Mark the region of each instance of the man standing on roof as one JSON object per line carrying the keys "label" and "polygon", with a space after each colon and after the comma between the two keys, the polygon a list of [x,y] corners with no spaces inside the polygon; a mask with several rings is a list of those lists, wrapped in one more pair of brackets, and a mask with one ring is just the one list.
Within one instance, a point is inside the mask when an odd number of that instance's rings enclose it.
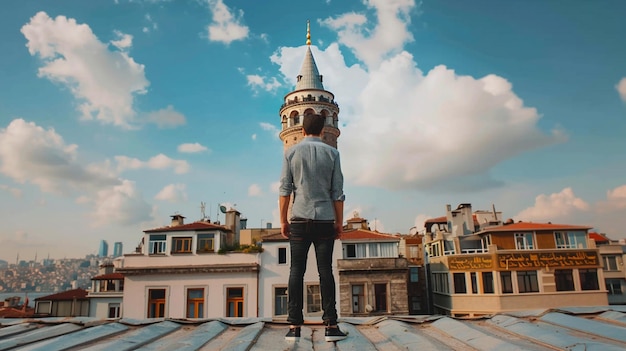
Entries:
{"label": "man standing on roof", "polygon": [[[289,239],[291,260],[288,288],[288,321],[291,325],[288,333],[285,338],[289,340],[297,340],[301,333],[301,326],[304,322],[303,311],[303,282],[309,248],[313,244],[315,251],[320,282],[323,314],[322,318],[326,326],[325,337],[326,341],[335,341],[343,339],[347,336],[337,327],[336,288],[332,268],[332,260],[334,241],[342,232],[343,218],[343,203],[345,199],[343,192],[343,178],[338,150],[324,143],[320,138],[324,125],[324,117],[310,114],[303,117],[303,140],[285,151],[280,182],[279,197],[279,205],[282,236]],[[289,221],[288,216],[290,201],[293,194],[293,203]]]}

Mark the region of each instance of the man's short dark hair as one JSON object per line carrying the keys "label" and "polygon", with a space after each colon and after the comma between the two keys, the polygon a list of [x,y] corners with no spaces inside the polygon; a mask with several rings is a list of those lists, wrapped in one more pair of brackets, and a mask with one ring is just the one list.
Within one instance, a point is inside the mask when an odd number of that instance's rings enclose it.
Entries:
{"label": "man's short dark hair", "polygon": [[303,126],[304,130],[307,135],[320,135],[324,127],[325,122],[325,118],[323,116],[314,114],[306,114],[303,119]]}

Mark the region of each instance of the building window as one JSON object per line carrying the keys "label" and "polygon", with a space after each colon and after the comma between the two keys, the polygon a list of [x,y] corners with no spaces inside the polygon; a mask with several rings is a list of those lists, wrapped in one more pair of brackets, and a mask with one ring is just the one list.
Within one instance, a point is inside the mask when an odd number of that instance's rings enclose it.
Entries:
{"label": "building window", "polygon": [[191,253],[192,251],[192,238],[190,237],[173,237],[172,240],[172,253]]}
{"label": "building window", "polygon": [[419,258],[419,247],[417,246],[409,246],[409,258]]}
{"label": "building window", "polygon": [[467,292],[466,285],[465,273],[455,273],[453,274],[454,284],[454,292],[457,293],[465,293]]}
{"label": "building window", "polygon": [[510,271],[502,271],[504,272],[500,272],[501,283],[502,287],[502,293],[513,293],[513,289],[511,273]]}
{"label": "building window", "polygon": [[108,318],[119,318],[120,316],[120,304],[118,303],[109,303],[108,306]]}
{"label": "building window", "polygon": [[554,273],[556,288],[557,291],[573,291],[575,290],[573,278],[573,274],[571,269],[555,269]]}
{"label": "building window", "polygon": [[473,294],[477,294],[478,292],[477,277],[475,272],[471,272],[470,274],[472,291]]}
{"label": "building window", "polygon": [[581,286],[581,290],[598,290],[599,288],[596,269],[579,269],[579,274]]}
{"label": "building window", "polygon": [[243,317],[244,302],[243,287],[233,287],[231,288],[227,288],[227,313],[226,317]]}
{"label": "building window", "polygon": [[539,292],[538,280],[537,275],[537,271],[517,271],[517,278],[519,293],[526,293]]}
{"label": "building window", "polygon": [[165,315],[166,293],[166,289],[149,289],[148,294],[148,318],[163,318]]}
{"label": "building window", "polygon": [[410,277],[410,281],[411,283],[415,283],[419,281],[419,268],[417,267],[410,267],[409,270]]}
{"label": "building window", "polygon": [[516,249],[519,250],[530,250],[534,249],[533,240],[533,233],[515,233],[515,241]]}
{"label": "building window", "polygon": [[482,272],[483,293],[487,294],[488,293],[494,293],[493,273],[491,272]]}
{"label": "building window", "polygon": [[115,280],[106,280],[106,291],[109,292],[115,292],[116,290],[115,284]]}
{"label": "building window", "polygon": [[605,282],[607,291],[608,290],[608,295],[621,295],[623,294],[621,286],[621,280],[619,279],[606,279]]}
{"label": "building window", "polygon": [[214,234],[198,234],[197,237],[197,251],[200,252],[214,252]]}
{"label": "building window", "polygon": [[375,304],[375,311],[381,312],[385,312],[388,310],[387,303],[387,284],[374,284]]}
{"label": "building window", "polygon": [[421,310],[421,305],[420,301],[419,296],[412,296],[411,299],[411,308],[413,311],[417,311]]}
{"label": "building window", "polygon": [[365,309],[365,298],[364,285],[352,285],[352,312],[355,313],[364,313]]}
{"label": "building window", "polygon": [[204,308],[204,288],[191,288],[187,290],[187,318],[204,318],[203,314]]}
{"label": "building window", "polygon": [[587,236],[586,232],[579,231],[577,232],[555,232],[555,237],[556,247],[562,249],[587,248]]}
{"label": "building window", "polygon": [[362,258],[366,257],[366,245],[364,244],[346,244],[346,258]]}
{"label": "building window", "polygon": [[307,313],[314,313],[322,311],[321,304],[321,300],[320,285],[307,285]]}
{"label": "building window", "polygon": [[288,308],[288,302],[287,287],[274,287],[274,315],[277,316],[287,315],[288,313],[287,306]]}
{"label": "building window", "polygon": [[448,273],[434,273],[432,274],[433,280],[433,291],[443,293],[450,293],[448,277]]}
{"label": "building window", "polygon": [[166,251],[166,235],[150,235],[149,238],[149,254],[164,254]]}
{"label": "building window", "polygon": [[369,246],[369,253],[368,257],[379,257],[378,243],[370,243]]}
{"label": "building window", "polygon": [[278,264],[286,264],[287,262],[287,248],[285,247],[279,247],[278,250]]}
{"label": "building window", "polygon": [[603,270],[608,271],[618,271],[617,256],[613,255],[602,256],[603,264]]}

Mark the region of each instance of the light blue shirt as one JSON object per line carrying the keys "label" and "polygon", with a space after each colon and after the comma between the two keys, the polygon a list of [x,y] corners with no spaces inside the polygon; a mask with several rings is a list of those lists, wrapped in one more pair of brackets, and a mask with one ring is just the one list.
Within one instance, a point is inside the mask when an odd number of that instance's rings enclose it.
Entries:
{"label": "light blue shirt", "polygon": [[293,193],[292,217],[316,220],[335,220],[334,201],[343,201],[343,177],[340,164],[340,158],[338,150],[324,143],[320,137],[306,136],[302,141],[285,151],[280,181],[279,196],[289,196]]}

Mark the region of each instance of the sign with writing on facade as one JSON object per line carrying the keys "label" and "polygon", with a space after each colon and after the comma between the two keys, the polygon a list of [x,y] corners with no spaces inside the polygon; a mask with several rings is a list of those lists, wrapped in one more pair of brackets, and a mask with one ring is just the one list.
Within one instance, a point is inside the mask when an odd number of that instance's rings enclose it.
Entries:
{"label": "sign with writing on facade", "polygon": [[599,266],[599,259],[596,251],[553,252],[529,252],[525,253],[521,252],[491,255],[473,255],[463,256],[457,255],[448,257],[448,270],[453,271],[492,270],[514,270],[553,267],[572,267]]}
{"label": "sign with writing on facade", "polygon": [[521,253],[499,254],[497,256],[498,268],[503,269],[514,269],[556,267],[568,267],[591,266],[595,266],[599,265],[597,252],[593,251],[558,252],[535,253]]}
{"label": "sign with writing on facade", "polygon": [[468,257],[449,257],[448,262],[449,270],[478,270],[493,269],[493,259],[491,255],[473,255]]}

